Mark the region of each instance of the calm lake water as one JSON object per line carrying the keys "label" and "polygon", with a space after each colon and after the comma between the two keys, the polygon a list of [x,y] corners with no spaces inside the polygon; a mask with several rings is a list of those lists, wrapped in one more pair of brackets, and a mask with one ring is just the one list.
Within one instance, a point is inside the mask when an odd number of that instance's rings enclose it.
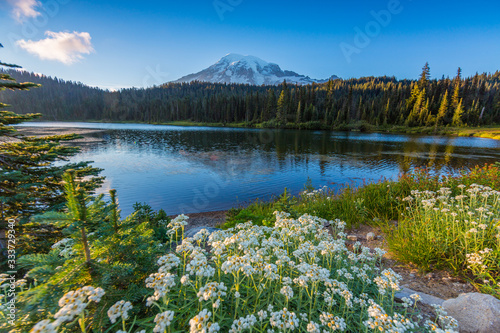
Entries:
{"label": "calm lake water", "polygon": [[132,212],[132,205],[136,202],[146,202],[156,209],[162,208],[169,214],[223,210],[247,203],[257,198],[266,199],[282,193],[285,186],[295,194],[302,190],[309,176],[314,186],[326,186],[337,188],[342,184],[393,178],[416,167],[427,167],[434,172],[444,173],[455,172],[460,169],[500,160],[500,141],[490,139],[336,132],[317,131],[236,129],[228,128],[185,127],[132,124],[64,123],[45,122],[41,123],[29,123],[29,126],[91,128],[106,130],[92,135],[103,140],[97,143],[85,144],[81,153],[70,161],[94,161],[93,166],[103,168],[106,181],[100,192],[117,189],[122,216]]}

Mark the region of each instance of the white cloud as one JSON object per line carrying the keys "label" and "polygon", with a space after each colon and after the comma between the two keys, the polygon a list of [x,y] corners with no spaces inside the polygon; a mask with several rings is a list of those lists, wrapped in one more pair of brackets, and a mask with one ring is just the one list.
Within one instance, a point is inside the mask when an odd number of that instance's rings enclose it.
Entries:
{"label": "white cloud", "polygon": [[35,9],[41,5],[40,1],[36,0],[7,0],[8,3],[12,5],[13,9],[13,13],[17,20],[20,21],[25,18],[32,18],[41,15],[41,13]]}
{"label": "white cloud", "polygon": [[69,65],[83,58],[82,54],[89,54],[94,50],[91,44],[91,37],[89,33],[85,32],[56,32],[46,31],[45,33],[48,37],[39,41],[25,40],[20,40],[16,42],[18,46],[33,54],[38,56],[41,60],[55,60]]}

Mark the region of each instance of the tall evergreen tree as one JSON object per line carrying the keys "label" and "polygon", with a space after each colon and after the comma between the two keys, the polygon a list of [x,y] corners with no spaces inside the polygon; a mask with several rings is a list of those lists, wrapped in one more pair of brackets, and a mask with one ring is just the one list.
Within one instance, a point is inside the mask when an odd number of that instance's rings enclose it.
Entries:
{"label": "tall evergreen tree", "polygon": [[461,74],[462,70],[459,66],[457,73],[457,75],[454,80],[453,85],[453,95],[452,95],[450,107],[452,111],[456,110],[460,101],[460,97],[461,79]]}
{"label": "tall evergreen tree", "polygon": [[279,126],[282,126],[286,124],[286,120],[287,108],[286,94],[284,89],[282,91],[278,100],[277,106],[276,119],[277,122]]}
{"label": "tall evergreen tree", "polygon": [[418,83],[420,90],[426,89],[428,85],[430,78],[430,67],[428,62],[426,62],[426,63],[422,69],[422,72],[419,80]]}
{"label": "tall evergreen tree", "polygon": [[444,97],[443,97],[439,108],[438,113],[436,117],[436,121],[435,125],[436,127],[440,125],[441,122],[446,115],[448,111],[449,105],[448,95],[448,91],[446,91]]}
{"label": "tall evergreen tree", "polygon": [[462,117],[464,110],[462,104],[463,101],[462,98],[458,104],[453,116],[452,122],[452,126],[454,126],[458,127],[463,125],[462,118]]}
{"label": "tall evergreen tree", "polygon": [[302,122],[302,103],[303,102],[299,101],[297,109],[296,117],[295,121],[298,125],[299,124]]}
{"label": "tall evergreen tree", "polygon": [[[63,145],[62,142],[75,139],[78,135],[61,135],[41,137],[28,137],[20,135],[12,125],[37,118],[40,114],[32,114],[20,115],[3,109],[0,113],[0,131],[3,141],[0,145],[0,224],[9,218],[17,218],[26,219],[31,215],[50,208],[62,208],[64,200],[62,193],[63,187],[62,182],[62,174],[69,169],[75,169],[80,177],[88,176],[91,178],[83,184],[89,192],[95,189],[102,183],[102,178],[96,177],[101,170],[90,166],[89,162],[70,163],[56,166],[54,162],[63,161],[79,152],[79,148]],[[31,83],[18,83],[9,74],[1,74],[0,89],[25,90],[39,85]],[[12,68],[20,66],[4,63],[0,61],[0,65]],[[8,105],[0,103],[0,108],[4,108]]]}

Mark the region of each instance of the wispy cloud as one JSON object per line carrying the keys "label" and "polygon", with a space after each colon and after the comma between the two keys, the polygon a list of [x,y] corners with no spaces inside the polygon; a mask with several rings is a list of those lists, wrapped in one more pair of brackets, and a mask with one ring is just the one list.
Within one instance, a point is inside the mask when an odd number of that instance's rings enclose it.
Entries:
{"label": "wispy cloud", "polygon": [[32,18],[38,16],[42,14],[37,10],[37,7],[41,6],[41,2],[37,0],[6,0],[13,8],[13,13],[15,17],[19,22],[26,18]]}
{"label": "wispy cloud", "polygon": [[91,42],[91,37],[89,33],[85,32],[56,32],[46,31],[45,33],[48,37],[39,41],[25,40],[20,40],[15,43],[20,47],[44,60],[55,60],[69,65],[83,58],[82,54],[89,54],[94,51]]}

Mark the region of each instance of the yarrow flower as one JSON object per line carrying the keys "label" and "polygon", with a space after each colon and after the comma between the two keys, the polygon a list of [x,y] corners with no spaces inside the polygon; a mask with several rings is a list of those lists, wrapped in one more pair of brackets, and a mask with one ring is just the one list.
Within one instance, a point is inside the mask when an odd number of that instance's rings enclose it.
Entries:
{"label": "yarrow flower", "polygon": [[347,326],[344,319],[337,316],[331,315],[333,314],[323,312],[320,316],[320,320],[323,325],[328,327],[331,331],[340,330],[338,331],[343,331],[345,330]]}
{"label": "yarrow flower", "polygon": [[245,330],[250,329],[257,323],[257,318],[253,315],[249,315],[245,317],[244,317],[234,320],[230,330],[229,329],[229,333],[233,333],[242,332]]}
{"label": "yarrow flower", "polygon": [[64,322],[66,321],[71,322],[75,317],[79,316],[82,311],[87,307],[89,301],[100,302],[101,298],[105,293],[102,288],[95,288],[91,286],[86,286],[73,291],[67,293],[60,299],[58,303],[61,308],[54,316],[60,322]]}
{"label": "yarrow flower", "polygon": [[181,262],[181,261],[176,255],[171,253],[171,254],[166,255],[161,257],[157,262],[160,267],[159,272],[162,273],[166,273],[170,271],[173,268],[177,267]]}
{"label": "yarrow flower", "polygon": [[99,302],[105,293],[102,288],[95,288],[91,286],[86,286],[67,293],[59,300],[58,305],[62,308],[53,317],[57,320],[52,322],[48,319],[38,322],[29,333],[48,333],[57,332],[58,327],[64,322],[70,322],[74,320],[74,318],[79,316],[85,309],[90,301]]}
{"label": "yarrow flower", "polygon": [[204,300],[207,301],[211,299],[219,299],[225,296],[226,296],[227,287],[225,286],[223,282],[219,283],[215,282],[211,282],[205,285],[206,286],[201,287],[197,294],[198,297],[200,302]]}
{"label": "yarrow flower", "polygon": [[154,301],[156,301],[163,297],[167,295],[170,290],[176,285],[175,278],[176,276],[170,273],[152,273],[145,281],[146,287],[154,289],[154,294],[147,299],[147,306],[152,305]]}
{"label": "yarrow flower", "polygon": [[392,269],[387,269],[383,271],[381,275],[375,278],[374,281],[377,285],[379,289],[379,293],[382,295],[386,294],[387,290],[398,291],[400,290],[399,283],[399,282],[402,278],[399,274],[395,273]]}
{"label": "yarrow flower", "polygon": [[287,299],[289,299],[293,298],[294,294],[293,289],[289,286],[285,286],[281,288],[280,293],[284,295]]}
{"label": "yarrow flower", "polygon": [[166,329],[167,327],[171,325],[171,323],[173,320],[174,316],[174,312],[172,311],[166,311],[164,312],[156,315],[154,321],[156,325],[153,330],[154,333],[159,332],[163,333]]}
{"label": "yarrow flower", "polygon": [[108,311],[107,313],[109,318],[110,318],[111,323],[115,323],[118,318],[122,317],[123,320],[127,320],[129,318],[128,313],[128,311],[132,309],[132,305],[130,302],[121,300],[113,305]]}
{"label": "yarrow flower", "polygon": [[212,315],[212,313],[204,308],[201,312],[189,321],[190,327],[190,333],[204,333],[219,332],[220,328],[218,323],[212,323],[208,321]]}
{"label": "yarrow flower", "polygon": [[320,326],[318,323],[312,321],[310,322],[309,322],[306,328],[308,333],[321,333]]}
{"label": "yarrow flower", "polygon": [[396,313],[393,317],[387,315],[383,308],[379,305],[370,300],[370,306],[367,311],[368,311],[369,319],[363,323],[367,328],[377,330],[381,332],[404,332],[411,329],[413,329],[417,326],[409,319],[405,318],[401,315]]}
{"label": "yarrow flower", "polygon": [[293,330],[299,327],[299,320],[297,316],[294,312],[290,312],[286,307],[281,310],[276,312],[272,312],[271,315],[270,322],[271,326],[276,327],[280,330]]}

